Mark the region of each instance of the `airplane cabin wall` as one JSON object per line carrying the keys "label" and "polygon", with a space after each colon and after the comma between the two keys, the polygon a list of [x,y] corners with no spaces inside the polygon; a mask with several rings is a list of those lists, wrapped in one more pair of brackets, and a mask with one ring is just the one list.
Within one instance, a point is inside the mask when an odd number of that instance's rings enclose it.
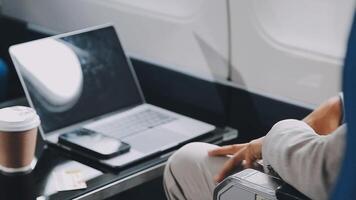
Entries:
{"label": "airplane cabin wall", "polygon": [[343,0],[339,1],[329,0],[302,0],[298,1],[290,0],[232,0],[230,4],[232,39],[232,80],[238,86],[268,96],[312,108],[329,97],[335,95],[340,91],[342,67],[350,25],[352,20],[354,9],[354,0]]}
{"label": "airplane cabin wall", "polygon": [[[342,64],[349,29],[354,9],[354,0],[318,0],[312,1],[302,0],[298,1],[288,0],[226,0],[222,1],[206,0],[109,0],[105,1],[95,0],[64,0],[58,1],[36,0],[3,0],[3,13],[8,16],[27,21],[32,28],[58,33],[110,22],[116,26],[126,51],[130,56],[207,80],[220,82],[280,100],[311,108],[327,98],[336,94],[340,91]],[[233,67],[229,75],[229,66]],[[231,81],[227,80],[231,75]]]}
{"label": "airplane cabin wall", "polygon": [[226,2],[210,0],[152,0],[148,1],[136,0],[62,0],[58,1],[38,0],[4,0],[3,13],[8,16],[23,20],[29,23],[33,28],[52,33],[61,33],[106,23],[112,23],[118,32],[126,52],[129,56],[155,63],[161,66],[196,76],[202,77],[207,80],[226,79],[228,68],[227,56],[228,52]]}

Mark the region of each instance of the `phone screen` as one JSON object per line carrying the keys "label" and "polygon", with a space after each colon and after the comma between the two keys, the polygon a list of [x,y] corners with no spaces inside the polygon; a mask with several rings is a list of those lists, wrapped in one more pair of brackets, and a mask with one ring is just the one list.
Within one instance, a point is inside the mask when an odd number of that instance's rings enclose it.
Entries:
{"label": "phone screen", "polygon": [[88,151],[91,153],[97,154],[100,156],[108,157],[120,154],[128,150],[129,146],[128,144],[124,143],[118,139],[101,134],[92,130],[82,128],[71,132],[60,135],[59,142],[65,145],[69,146],[73,148],[80,148],[80,150]]}

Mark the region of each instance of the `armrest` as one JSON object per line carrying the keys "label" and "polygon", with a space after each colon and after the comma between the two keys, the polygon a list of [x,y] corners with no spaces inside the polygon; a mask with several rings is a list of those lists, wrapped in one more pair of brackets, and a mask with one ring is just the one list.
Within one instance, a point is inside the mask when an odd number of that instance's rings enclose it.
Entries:
{"label": "armrest", "polygon": [[310,199],[300,192],[288,184],[286,183],[283,184],[277,188],[276,192],[276,196],[278,200],[310,200]]}
{"label": "armrest", "polygon": [[247,200],[264,199],[275,200],[277,199],[275,193],[278,187],[284,183],[280,179],[264,173],[254,169],[246,169],[239,172],[228,177],[217,186],[214,191],[214,200],[221,200],[242,199]]}
{"label": "armrest", "polygon": [[218,185],[214,190],[214,200],[229,200],[233,199],[256,200],[260,199],[281,200],[310,200],[308,198],[278,178],[256,170],[252,169],[246,169],[228,177]]}

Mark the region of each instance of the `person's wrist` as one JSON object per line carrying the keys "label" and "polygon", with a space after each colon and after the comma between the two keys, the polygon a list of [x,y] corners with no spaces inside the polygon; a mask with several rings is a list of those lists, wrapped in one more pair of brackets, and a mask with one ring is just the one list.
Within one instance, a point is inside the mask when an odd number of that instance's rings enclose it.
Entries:
{"label": "person's wrist", "polygon": [[330,115],[331,114],[333,116],[334,120],[338,122],[338,125],[340,125],[342,121],[342,115],[343,117],[342,113],[343,107],[342,102],[340,97],[338,97],[340,96],[336,97],[334,101],[332,102],[331,109],[332,107]]}
{"label": "person's wrist", "polygon": [[312,117],[308,116],[302,120],[304,122],[311,127],[311,128],[315,130],[316,129],[315,124],[315,123]]}

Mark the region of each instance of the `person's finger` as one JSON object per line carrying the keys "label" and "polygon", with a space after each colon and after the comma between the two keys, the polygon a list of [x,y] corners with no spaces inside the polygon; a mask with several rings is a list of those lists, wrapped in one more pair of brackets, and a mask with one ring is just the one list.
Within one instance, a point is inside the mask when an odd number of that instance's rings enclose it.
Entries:
{"label": "person's finger", "polygon": [[219,173],[215,178],[216,183],[217,182],[221,182],[230,172],[234,170],[234,169],[237,165],[239,163],[244,159],[244,154],[246,149],[244,148],[243,148],[232,156],[229,160],[225,162],[222,169]]}
{"label": "person's finger", "polygon": [[209,151],[208,154],[210,156],[217,156],[230,155],[234,154],[246,145],[244,144],[237,144],[233,145],[229,145],[221,147],[219,147],[215,149]]}
{"label": "person's finger", "polygon": [[244,167],[247,168],[251,168],[254,161],[250,154],[248,153],[247,152],[245,156],[245,160]]}
{"label": "person's finger", "polygon": [[246,151],[244,159],[245,160],[244,167],[247,168],[251,168],[253,163],[255,159],[254,153],[253,151],[253,147],[252,149],[251,144],[249,144],[248,146],[247,144]]}

